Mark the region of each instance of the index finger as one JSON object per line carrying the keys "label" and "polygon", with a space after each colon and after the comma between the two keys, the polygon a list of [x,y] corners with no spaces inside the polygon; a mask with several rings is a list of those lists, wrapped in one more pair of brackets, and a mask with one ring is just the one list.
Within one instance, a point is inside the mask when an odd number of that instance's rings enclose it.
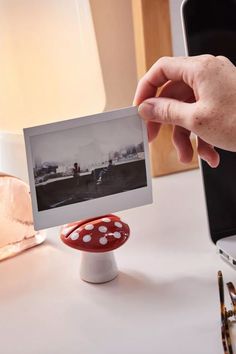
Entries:
{"label": "index finger", "polygon": [[162,57],[156,62],[142,78],[139,82],[136,91],[134,99],[134,105],[138,105],[146,99],[156,96],[157,89],[164,85],[167,82],[171,80],[174,81],[182,81],[190,86],[191,81],[194,71],[194,67],[192,64],[193,59],[189,57]]}

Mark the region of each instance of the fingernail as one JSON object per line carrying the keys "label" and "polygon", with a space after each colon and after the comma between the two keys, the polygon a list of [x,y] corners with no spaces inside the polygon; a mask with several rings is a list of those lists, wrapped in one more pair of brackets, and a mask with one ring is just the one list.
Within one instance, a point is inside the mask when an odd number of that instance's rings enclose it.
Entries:
{"label": "fingernail", "polygon": [[217,164],[213,161],[210,159],[205,157],[201,157],[201,159],[205,161],[211,168],[215,168],[218,166],[218,162]]}
{"label": "fingernail", "polygon": [[211,168],[217,168],[219,163],[214,161],[208,161],[208,165],[209,164]]}
{"label": "fingernail", "polygon": [[153,104],[145,102],[141,104],[138,109],[139,114],[146,120],[150,120],[154,118],[153,110],[154,108]]}

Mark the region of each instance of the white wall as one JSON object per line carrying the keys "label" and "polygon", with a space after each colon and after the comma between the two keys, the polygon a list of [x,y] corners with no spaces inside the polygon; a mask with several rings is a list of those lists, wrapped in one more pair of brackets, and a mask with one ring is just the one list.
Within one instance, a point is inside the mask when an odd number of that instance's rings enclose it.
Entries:
{"label": "white wall", "polygon": [[172,39],[173,51],[173,55],[176,56],[180,56],[185,55],[184,43],[183,39],[183,35],[181,22],[180,9],[182,1],[183,0],[169,0],[170,7],[171,25]]}

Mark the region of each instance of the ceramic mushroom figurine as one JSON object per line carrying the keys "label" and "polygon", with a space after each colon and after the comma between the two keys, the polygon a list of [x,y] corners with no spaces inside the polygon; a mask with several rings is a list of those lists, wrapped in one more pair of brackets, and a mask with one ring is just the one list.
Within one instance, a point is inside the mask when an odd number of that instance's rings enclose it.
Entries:
{"label": "ceramic mushroom figurine", "polygon": [[101,283],[109,281],[115,278],[119,274],[114,255],[113,250],[123,245],[127,240],[129,238],[130,232],[129,226],[125,223],[116,215],[111,214],[99,218],[89,219],[74,223],[68,224],[62,228],[61,237],[62,241],[67,245],[71,247],[82,251],[81,258],[80,276],[85,281],[93,283]]}

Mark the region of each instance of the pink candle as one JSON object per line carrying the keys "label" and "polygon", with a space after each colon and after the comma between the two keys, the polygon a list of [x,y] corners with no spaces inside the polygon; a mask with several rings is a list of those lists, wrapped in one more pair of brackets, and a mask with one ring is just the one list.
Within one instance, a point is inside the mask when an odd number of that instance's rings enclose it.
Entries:
{"label": "pink candle", "polygon": [[0,240],[0,260],[7,258],[20,252],[25,249],[31,247],[44,241],[45,235],[41,232],[37,232],[34,230],[32,213],[31,200],[28,185],[21,180],[12,176],[0,172],[0,223],[1,227]]}

